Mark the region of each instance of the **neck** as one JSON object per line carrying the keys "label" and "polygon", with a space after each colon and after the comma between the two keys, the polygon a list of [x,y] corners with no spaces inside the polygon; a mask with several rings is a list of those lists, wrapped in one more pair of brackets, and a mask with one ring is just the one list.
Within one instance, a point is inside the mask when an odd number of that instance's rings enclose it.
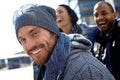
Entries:
{"label": "neck", "polygon": [[65,25],[61,28],[63,32],[67,33],[65,34],[70,34],[72,28],[72,24],[68,24],[66,25]]}

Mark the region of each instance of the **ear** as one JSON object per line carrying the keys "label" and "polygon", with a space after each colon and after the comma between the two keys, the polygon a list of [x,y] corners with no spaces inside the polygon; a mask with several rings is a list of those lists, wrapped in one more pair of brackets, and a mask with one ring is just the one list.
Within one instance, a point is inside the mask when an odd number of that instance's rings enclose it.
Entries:
{"label": "ear", "polygon": [[113,14],[114,19],[115,18],[117,17],[117,13],[115,11]]}

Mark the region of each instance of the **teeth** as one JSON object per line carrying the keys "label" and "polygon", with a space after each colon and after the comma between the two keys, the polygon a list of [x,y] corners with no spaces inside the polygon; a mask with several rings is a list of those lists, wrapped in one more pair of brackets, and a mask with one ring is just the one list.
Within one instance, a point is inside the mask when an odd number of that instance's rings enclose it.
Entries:
{"label": "teeth", "polygon": [[62,21],[59,19],[57,19],[57,21]]}
{"label": "teeth", "polygon": [[32,53],[32,54],[36,54],[40,52],[42,50],[40,49],[37,50],[33,52]]}
{"label": "teeth", "polygon": [[102,21],[104,22],[99,22],[99,24],[104,24],[106,22]]}

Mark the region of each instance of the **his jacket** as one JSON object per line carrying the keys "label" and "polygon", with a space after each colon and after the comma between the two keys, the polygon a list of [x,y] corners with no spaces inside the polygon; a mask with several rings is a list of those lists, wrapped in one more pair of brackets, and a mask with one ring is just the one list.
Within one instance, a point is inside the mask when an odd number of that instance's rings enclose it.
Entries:
{"label": "his jacket", "polygon": [[[87,39],[81,35],[79,34],[71,34],[67,36],[67,35],[63,33],[59,36],[58,41],[49,60],[45,70],[43,72],[44,76],[44,80],[115,80],[114,78],[106,67],[90,53],[91,46],[91,42]],[[38,80],[42,80],[43,79],[39,78]],[[40,73],[38,77],[40,77]]]}
{"label": "his jacket", "polygon": [[[102,32],[98,35],[96,37],[96,41],[100,44],[99,51],[98,56],[99,54],[98,59],[102,61],[112,73],[113,75],[116,79],[116,80],[120,80],[120,61],[119,63],[120,59],[120,27],[118,27],[118,23],[120,20],[117,20],[117,19],[110,25],[112,25],[110,29],[108,34],[107,35]],[[107,56],[104,56],[105,55]]]}
{"label": "his jacket", "polygon": [[66,61],[65,67],[61,75],[60,74],[60,79],[58,80],[115,80],[107,68],[98,60],[94,57],[93,56],[90,52],[91,44],[92,43],[81,35],[77,35],[71,34],[69,36],[71,37],[71,41],[72,41],[70,53],[67,59],[67,63]]}

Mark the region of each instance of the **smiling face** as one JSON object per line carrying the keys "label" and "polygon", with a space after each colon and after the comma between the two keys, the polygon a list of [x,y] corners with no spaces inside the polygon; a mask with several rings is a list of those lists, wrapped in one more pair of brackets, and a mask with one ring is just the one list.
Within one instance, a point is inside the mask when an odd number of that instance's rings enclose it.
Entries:
{"label": "smiling face", "polygon": [[112,12],[112,10],[108,4],[104,3],[98,3],[100,4],[96,4],[94,8],[94,15],[93,13],[94,19],[100,30],[106,32],[110,27],[112,23],[116,17],[116,13],[114,12]]}
{"label": "smiling face", "polygon": [[38,64],[42,64],[46,65],[49,58],[55,45],[57,39],[57,35],[52,33],[45,29],[39,27],[33,26],[25,26],[21,27],[18,31],[18,39],[21,44],[23,48],[30,57]]}
{"label": "smiling face", "polygon": [[72,26],[71,18],[67,11],[64,7],[60,6],[58,6],[56,10],[57,21],[56,21],[58,26],[64,31],[64,29],[67,29],[65,28],[69,29],[67,27],[71,28],[70,27]]}

